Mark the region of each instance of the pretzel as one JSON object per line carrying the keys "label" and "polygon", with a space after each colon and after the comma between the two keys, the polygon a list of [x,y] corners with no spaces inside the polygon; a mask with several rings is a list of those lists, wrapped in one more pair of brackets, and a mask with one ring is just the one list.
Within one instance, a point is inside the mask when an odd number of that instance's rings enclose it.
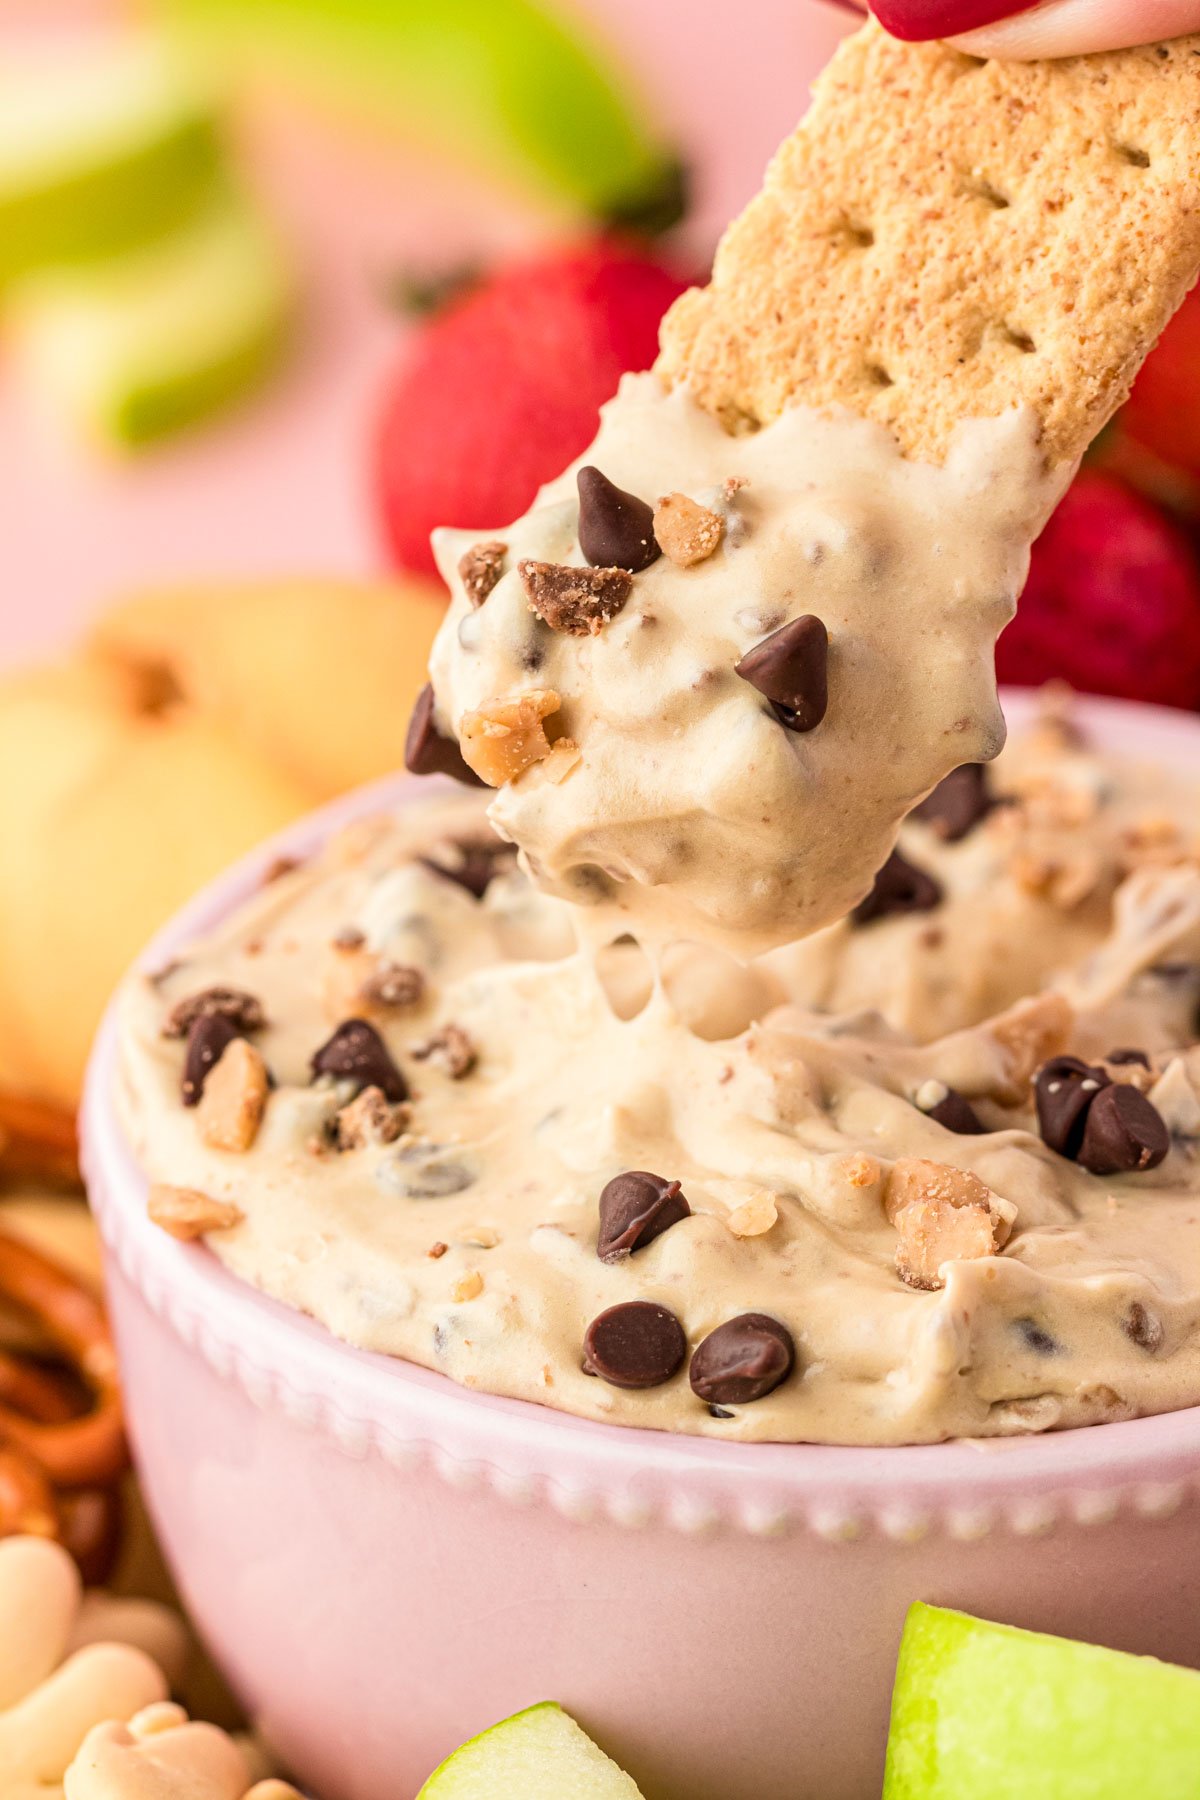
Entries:
{"label": "pretzel", "polygon": [[814,90],[812,109],[772,160],[763,189],[721,239],[709,287],[684,293],[663,320],[658,372],[669,383],[681,383],[732,431],[752,430],[797,402],[826,410],[844,407],[888,426],[908,455],[940,461],[959,422],[1027,403],[1038,419],[1047,464],[1071,464],[1126,396],[1136,371],[1200,269],[1200,202],[1195,175],[1200,133],[1200,37],[1042,63],[987,62],[940,44],[900,44],[871,21],[842,43]]}
{"label": "pretzel", "polygon": [[79,1186],[77,1135],[73,1114],[46,1102],[0,1090],[0,1174],[11,1180],[49,1181],[58,1186]]}
{"label": "pretzel", "polygon": [[[57,1493],[45,1472],[27,1451],[11,1445],[0,1449],[0,1537],[25,1533],[56,1538],[71,1554],[88,1584],[102,1583],[112,1571],[121,1546],[124,1507],[118,1485],[91,1487]],[[73,1376],[0,1352],[0,1400],[40,1424],[64,1424],[76,1415]]]}
{"label": "pretzel", "polygon": [[125,1470],[127,1459],[115,1350],[101,1303],[93,1293],[42,1253],[0,1232],[0,1296],[35,1317],[91,1393],[94,1404],[85,1413],[65,1418],[32,1418],[0,1397],[0,1441],[27,1453],[57,1487],[73,1489],[110,1484]]}

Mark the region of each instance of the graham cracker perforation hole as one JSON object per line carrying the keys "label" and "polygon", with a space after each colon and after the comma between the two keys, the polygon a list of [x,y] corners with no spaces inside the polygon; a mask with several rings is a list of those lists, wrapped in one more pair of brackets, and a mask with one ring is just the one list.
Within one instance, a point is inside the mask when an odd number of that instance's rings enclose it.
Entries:
{"label": "graham cracker perforation hole", "polygon": [[850,219],[842,219],[834,226],[830,233],[831,237],[842,242],[848,247],[859,248],[870,248],[875,242],[875,233],[871,227]]}
{"label": "graham cracker perforation hole", "polygon": [[993,210],[1003,210],[1008,208],[1011,203],[1008,197],[997,187],[984,177],[974,175],[968,178],[968,190]]}
{"label": "graham cracker perforation hole", "polygon": [[1002,335],[1005,341],[1022,353],[1027,354],[1033,353],[1036,349],[1036,345],[1032,337],[1026,332],[1005,323],[1002,327]]}
{"label": "graham cracker perforation hole", "polygon": [[1131,166],[1141,169],[1148,169],[1151,165],[1151,159],[1147,152],[1135,146],[1117,143],[1114,147],[1118,157]]}
{"label": "graham cracker perforation hole", "polygon": [[870,384],[875,387],[882,389],[890,388],[894,383],[893,377],[883,366],[877,363],[866,363],[865,368],[865,373]]}

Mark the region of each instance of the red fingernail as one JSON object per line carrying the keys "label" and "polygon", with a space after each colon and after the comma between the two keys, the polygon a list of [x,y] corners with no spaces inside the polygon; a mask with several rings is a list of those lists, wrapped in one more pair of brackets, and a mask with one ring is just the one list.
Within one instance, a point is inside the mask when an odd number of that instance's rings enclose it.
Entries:
{"label": "red fingernail", "polygon": [[993,24],[1003,19],[1031,9],[1038,0],[1025,0],[1025,4],[1013,4],[1011,0],[874,0],[870,10],[888,33],[906,42],[925,41],[955,36]]}

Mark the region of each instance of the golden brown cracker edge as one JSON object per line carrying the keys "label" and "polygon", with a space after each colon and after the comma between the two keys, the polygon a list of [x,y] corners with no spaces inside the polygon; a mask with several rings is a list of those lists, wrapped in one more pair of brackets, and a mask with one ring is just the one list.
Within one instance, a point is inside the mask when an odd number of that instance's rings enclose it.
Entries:
{"label": "golden brown cracker edge", "polygon": [[1122,402],[1140,365],[1200,271],[1200,36],[1092,56],[1025,64],[976,59],[941,44],[904,45],[870,22],[842,44],[819,80],[806,118],[775,154],[761,191],[720,241],[710,286],[683,294],[663,320],[658,371],[670,384],[682,383],[732,431],[752,429],[794,404],[846,408],[888,426],[909,456],[940,460],[956,423],[1026,403],[1038,413],[1048,464],[1072,463]]}

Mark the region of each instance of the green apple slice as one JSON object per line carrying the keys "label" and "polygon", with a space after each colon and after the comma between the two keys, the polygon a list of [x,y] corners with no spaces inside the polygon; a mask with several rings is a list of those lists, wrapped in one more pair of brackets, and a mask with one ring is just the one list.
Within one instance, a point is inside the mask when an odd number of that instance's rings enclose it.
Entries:
{"label": "green apple slice", "polygon": [[679,166],[648,119],[631,73],[616,66],[580,9],[536,0],[295,0],[159,0],[163,14],[195,37],[235,75],[257,73],[286,80],[361,122],[365,118],[468,164],[489,177],[532,186],[562,207],[653,229],[672,223],[683,206]]}
{"label": "green apple slice", "polygon": [[287,338],[294,290],[288,258],[270,229],[246,202],[226,191],[218,204],[183,231],[118,260],[83,271],[57,271],[29,278],[11,292],[9,313],[18,352],[24,354],[33,377],[85,435],[108,445],[133,449],[198,420],[242,394],[272,366]]}
{"label": "green apple slice", "polygon": [[494,1726],[459,1749],[429,1777],[417,1800],[642,1800],[638,1788],[556,1703],[547,1702],[534,1706]]}
{"label": "green apple slice", "polygon": [[893,1700],[884,1800],[1126,1800],[1140,1794],[1151,1800],[1196,1800],[1200,1793],[1200,1673],[1141,1657],[978,1620],[957,1612],[919,1604],[910,1609],[901,1646]]}
{"label": "green apple slice", "polygon": [[122,251],[178,226],[207,201],[222,166],[222,144],[213,94],[163,44],[139,37],[78,62],[45,59],[0,62],[0,285],[45,265],[85,261]]}

